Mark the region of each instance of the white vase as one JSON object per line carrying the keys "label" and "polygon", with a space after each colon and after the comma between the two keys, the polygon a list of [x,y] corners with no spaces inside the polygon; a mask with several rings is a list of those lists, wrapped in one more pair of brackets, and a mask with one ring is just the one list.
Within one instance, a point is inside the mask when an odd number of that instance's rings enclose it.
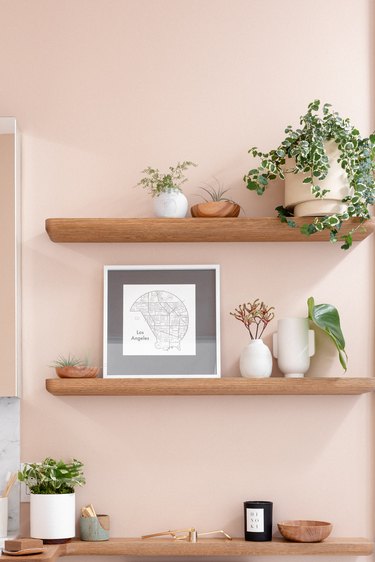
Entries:
{"label": "white vase", "polygon": [[314,331],[309,329],[308,318],[285,318],[278,321],[278,332],[273,334],[273,355],[277,359],[280,370],[287,378],[302,378],[309,368],[310,364],[310,357],[314,355],[315,349]]}
{"label": "white vase", "polygon": [[248,345],[242,350],[240,357],[240,371],[242,376],[246,378],[258,378],[269,377],[272,372],[272,356],[269,349],[261,339],[255,339],[250,341]]}
{"label": "white vase", "polygon": [[185,195],[180,191],[176,189],[171,189],[165,192],[164,192],[157,196],[153,200],[154,210],[155,216],[159,217],[170,218],[185,218],[188,208],[188,201]]}
{"label": "white vase", "polygon": [[[325,145],[326,152],[329,159],[329,170],[325,180],[320,180],[316,179],[315,183],[323,189],[327,189],[330,191],[322,198],[315,198],[311,191],[311,184],[304,184],[303,180],[310,175],[306,173],[285,173],[285,206],[293,211],[294,216],[298,217],[303,216],[324,216],[344,212],[347,208],[347,203],[342,203],[342,199],[349,194],[349,183],[347,175],[337,160],[340,154],[337,145],[334,141],[327,141]],[[294,161],[290,158],[287,162],[286,167],[294,166]]]}
{"label": "white vase", "polygon": [[68,539],[75,537],[75,493],[65,494],[36,494],[30,493],[30,537],[48,540]]}

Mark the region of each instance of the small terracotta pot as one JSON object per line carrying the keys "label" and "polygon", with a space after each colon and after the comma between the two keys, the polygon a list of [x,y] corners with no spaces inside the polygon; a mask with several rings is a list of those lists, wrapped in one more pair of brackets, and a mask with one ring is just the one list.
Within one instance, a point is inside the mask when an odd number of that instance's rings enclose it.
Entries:
{"label": "small terracotta pot", "polygon": [[199,218],[204,218],[217,217],[221,218],[232,217],[238,217],[240,210],[240,206],[237,204],[230,201],[224,201],[215,201],[198,204],[191,207],[191,213],[192,217]]}
{"label": "small terracotta pot", "polygon": [[99,368],[95,367],[79,366],[67,366],[65,367],[55,367],[56,373],[60,378],[95,378],[99,372]]}

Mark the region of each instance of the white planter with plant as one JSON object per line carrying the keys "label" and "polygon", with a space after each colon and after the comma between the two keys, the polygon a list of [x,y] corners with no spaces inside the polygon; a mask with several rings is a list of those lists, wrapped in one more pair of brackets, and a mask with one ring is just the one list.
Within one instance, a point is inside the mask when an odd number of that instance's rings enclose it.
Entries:
{"label": "white planter with plant", "polygon": [[142,171],[145,176],[137,185],[146,189],[153,198],[154,208],[154,212],[157,217],[172,218],[185,218],[188,208],[188,200],[182,192],[181,185],[187,181],[184,172],[191,166],[197,166],[193,162],[187,161],[178,164],[174,167],[169,167],[169,171],[165,174],[156,169],[149,167]]}
{"label": "white planter with plant", "polygon": [[[261,158],[261,165],[250,170],[244,177],[248,189],[256,191],[258,195],[262,195],[269,183],[278,178],[283,180],[287,178],[286,183],[294,192],[301,188],[301,194],[308,194],[308,206],[298,207],[304,200],[303,195],[286,195],[285,204],[276,208],[280,220],[294,228],[298,225],[293,220],[293,209],[297,205],[297,216],[314,213],[315,217],[301,227],[301,232],[307,236],[319,231],[328,230],[331,241],[343,240],[342,249],[348,249],[352,243],[352,234],[365,221],[370,218],[368,206],[375,203],[375,134],[362,138],[357,128],[351,125],[349,119],[340,117],[338,113],[332,110],[330,104],[324,104],[320,115],[320,101],[316,100],[309,104],[307,113],[300,118],[300,128],[294,129],[289,125],[285,130],[286,136],[278,147],[268,152],[261,152],[255,146],[249,150],[252,156]],[[339,235],[342,224],[350,218],[359,218],[358,224],[345,235]],[[334,200],[337,196],[339,204],[333,204],[319,208],[319,203],[324,200]],[[334,195],[338,180],[338,194]],[[315,204],[311,206],[311,200],[315,200]]]}
{"label": "white planter with plant", "polygon": [[322,304],[316,305],[312,296],[307,300],[308,310],[308,316],[304,318],[291,317],[278,320],[278,331],[273,334],[273,355],[277,360],[279,368],[286,378],[302,378],[307,372],[310,366],[310,358],[315,354],[315,334],[313,330],[309,329],[310,324],[326,333],[334,344],[338,352],[339,361],[346,372],[347,366],[347,356],[345,350],[345,340],[341,329],[339,313],[335,307],[329,304]]}
{"label": "white planter with plant", "polygon": [[[310,183],[304,182],[310,176],[305,172],[293,173],[285,173],[285,194],[284,203],[286,208],[291,211],[295,217],[322,216],[345,213],[348,207],[347,203],[342,201],[350,195],[350,188],[347,174],[340,165],[338,161],[340,154],[336,141],[329,141],[324,143],[324,147],[329,161],[329,168],[326,177],[319,181],[319,187],[327,192],[323,198],[317,198],[312,192]],[[290,158],[288,166],[288,160],[286,160],[287,169],[293,169],[294,163]]]}
{"label": "white planter with plant", "polygon": [[243,323],[248,332],[251,341],[248,344],[242,351],[240,357],[240,371],[242,376],[246,378],[263,378],[271,376],[273,363],[272,356],[270,351],[261,338],[270,321],[274,318],[274,307],[268,307],[257,299],[253,302],[241,304],[230,314]]}
{"label": "white planter with plant", "polygon": [[75,536],[75,495],[74,490],[76,486],[82,486],[85,482],[82,470],[83,464],[75,459],[68,463],[47,458],[42,463],[26,463],[18,475],[19,480],[27,485],[30,491],[30,537],[42,539],[47,543],[65,542]]}

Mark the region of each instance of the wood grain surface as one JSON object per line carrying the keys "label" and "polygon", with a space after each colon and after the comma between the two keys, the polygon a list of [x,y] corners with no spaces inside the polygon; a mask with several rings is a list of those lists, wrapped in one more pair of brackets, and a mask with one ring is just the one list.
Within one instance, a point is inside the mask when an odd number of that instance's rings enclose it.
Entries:
{"label": "wood grain surface", "polygon": [[[329,237],[327,231],[319,232],[309,237],[300,233],[299,228],[291,228],[281,222],[275,217],[262,217],[244,218],[186,218],[180,219],[154,218],[50,218],[46,220],[45,227],[50,239],[54,242],[64,243],[79,242],[133,242],[137,243],[146,242],[307,242],[328,241]],[[352,238],[357,241],[362,240],[374,231],[375,225],[375,219],[373,218],[359,228]],[[342,228],[342,234],[346,233],[354,226],[360,224],[355,220],[350,220],[345,222]],[[295,222],[301,226],[307,220],[295,218]]]}

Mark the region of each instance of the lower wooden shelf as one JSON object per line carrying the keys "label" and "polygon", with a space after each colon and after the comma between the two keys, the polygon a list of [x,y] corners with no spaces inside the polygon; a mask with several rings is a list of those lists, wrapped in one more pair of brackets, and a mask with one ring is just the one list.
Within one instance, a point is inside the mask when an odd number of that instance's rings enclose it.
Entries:
{"label": "lower wooden shelf", "polygon": [[219,557],[228,556],[270,556],[287,555],[291,556],[316,555],[367,556],[373,553],[374,543],[364,538],[333,538],[317,543],[293,543],[277,537],[269,542],[247,542],[239,537],[232,540],[212,539],[201,539],[196,543],[166,539],[157,539],[143,540],[139,538],[116,538],[101,542],[91,542],[75,540],[63,545],[52,545],[46,546],[46,551],[42,554],[30,556],[1,556],[2,562],[35,560],[42,562],[53,562],[62,556],[108,556],[117,555],[121,556],[148,557],[153,556],[176,557],[188,556],[195,557],[215,556]]}
{"label": "lower wooden shelf", "polygon": [[348,378],[344,377],[336,378],[316,378],[308,377],[301,379],[270,378],[262,379],[247,379],[239,377],[226,377],[214,379],[203,379],[199,378],[185,379],[143,379],[139,378],[131,379],[127,378],[65,379],[46,379],[46,390],[57,396],[140,396],[185,395],[355,395],[375,391],[375,378]]}

